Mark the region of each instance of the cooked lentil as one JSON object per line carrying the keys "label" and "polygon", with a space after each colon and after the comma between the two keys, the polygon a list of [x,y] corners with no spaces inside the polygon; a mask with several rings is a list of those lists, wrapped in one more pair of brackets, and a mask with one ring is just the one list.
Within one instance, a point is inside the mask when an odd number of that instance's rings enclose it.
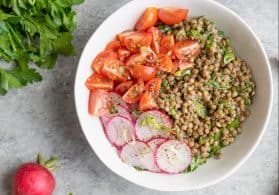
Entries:
{"label": "cooked lentil", "polygon": [[219,160],[222,156],[221,149],[226,146],[234,142],[237,135],[241,133],[241,127],[243,122],[250,112],[248,106],[252,103],[252,99],[255,94],[255,84],[250,70],[244,61],[240,59],[234,54],[229,38],[225,37],[224,33],[217,28],[215,24],[206,17],[202,17],[187,19],[182,23],[175,26],[174,33],[177,33],[175,38],[180,40],[187,39],[195,39],[199,41],[201,46],[201,54],[195,59],[191,59],[195,65],[185,74],[181,76],[181,73],[173,75],[161,72],[160,76],[164,79],[161,92],[157,100],[159,107],[171,115],[173,120],[174,126],[178,133],[177,138],[185,141],[192,150],[195,158],[207,160],[209,157],[214,156]]}

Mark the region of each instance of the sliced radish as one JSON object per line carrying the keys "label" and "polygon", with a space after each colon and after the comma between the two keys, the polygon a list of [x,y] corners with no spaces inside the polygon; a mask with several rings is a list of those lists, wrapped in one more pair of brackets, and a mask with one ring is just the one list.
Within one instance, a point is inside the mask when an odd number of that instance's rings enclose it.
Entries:
{"label": "sliced radish", "polygon": [[110,119],[108,123],[105,127],[105,132],[110,142],[117,147],[120,147],[129,142],[135,139],[134,130],[134,126],[132,122],[128,119],[122,116],[115,116]]}
{"label": "sliced radish", "polygon": [[122,116],[130,120],[132,120],[132,117],[129,111],[123,107],[121,106],[115,106],[115,113],[111,113],[109,109],[106,109],[105,112],[101,118],[102,121],[104,126],[106,126],[111,118],[115,116]]}
{"label": "sliced radish", "polygon": [[[162,127],[172,128],[172,124],[170,118],[165,114],[160,111],[156,110],[149,110],[151,111],[147,111],[141,114],[136,122],[135,127],[136,135],[138,139],[142,141],[146,141],[152,138],[157,137],[162,137],[166,138],[169,137],[169,133],[159,128],[158,129],[158,124],[161,128]],[[153,126],[154,125],[145,124],[144,120],[145,121],[149,119],[153,119],[151,120],[155,121],[157,127]]]}
{"label": "sliced radish", "polygon": [[123,147],[120,153],[120,157],[122,160],[124,162],[132,166],[141,167],[139,168],[147,169],[151,171],[154,171],[156,167],[152,150],[150,147],[150,146],[143,142],[139,141],[132,141],[123,146]]}
{"label": "sliced radish", "polygon": [[120,95],[114,92],[110,92],[109,94],[108,92],[108,99],[109,99],[108,101],[111,107],[111,105],[121,106],[125,108],[126,109],[128,109],[129,108],[127,104],[122,98]]}
{"label": "sliced radish", "polygon": [[148,146],[149,145],[153,151],[155,151],[159,145],[163,143],[164,142],[168,141],[168,139],[166,138],[153,138],[147,141]]}
{"label": "sliced radish", "polygon": [[191,164],[191,159],[192,157],[190,148],[183,142],[176,140],[170,140],[163,143],[159,146],[155,152],[155,161],[157,166],[163,171],[167,173],[173,174],[182,172],[183,171]]}

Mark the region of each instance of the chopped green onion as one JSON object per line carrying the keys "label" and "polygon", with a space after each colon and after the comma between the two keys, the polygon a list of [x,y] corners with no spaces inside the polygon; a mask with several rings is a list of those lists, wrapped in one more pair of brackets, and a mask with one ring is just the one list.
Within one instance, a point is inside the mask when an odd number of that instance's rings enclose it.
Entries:
{"label": "chopped green onion", "polygon": [[205,83],[205,85],[213,88],[221,90],[225,90],[231,88],[232,86],[231,87],[231,82],[229,82],[224,85],[219,84],[216,80],[216,77],[213,77],[212,79]]}
{"label": "chopped green onion", "polygon": [[172,108],[170,112],[170,115],[174,117],[177,113],[177,110],[173,108]]}
{"label": "chopped green onion", "polygon": [[110,114],[114,114],[118,113],[118,111],[115,105],[111,106],[109,110]]}
{"label": "chopped green onion", "polygon": [[201,35],[199,31],[193,29],[189,31],[189,35],[191,38],[192,39],[196,39],[200,38]]}
{"label": "chopped green onion", "polygon": [[231,123],[227,125],[228,130],[229,129],[234,128],[235,129],[239,127],[239,122],[238,118],[235,118]]}
{"label": "chopped green onion", "polygon": [[235,56],[234,53],[226,53],[224,56],[224,64],[227,64],[234,60],[235,60]]}
{"label": "chopped green onion", "polygon": [[166,33],[170,31],[172,31],[172,27],[168,25],[163,24],[159,24],[158,26],[158,30],[159,29],[161,33]]}
{"label": "chopped green onion", "polygon": [[198,115],[199,116],[203,118],[207,116],[208,115],[208,111],[207,107],[200,102],[201,101],[196,100],[194,103],[195,110]]}
{"label": "chopped green onion", "polygon": [[204,164],[205,162],[206,164],[207,159],[204,159],[198,156],[194,156],[192,159],[191,165],[186,169],[185,170],[184,172],[192,172],[196,170],[199,166]]}
{"label": "chopped green onion", "polygon": [[168,80],[163,80],[162,85],[162,87],[167,87],[169,83]]}

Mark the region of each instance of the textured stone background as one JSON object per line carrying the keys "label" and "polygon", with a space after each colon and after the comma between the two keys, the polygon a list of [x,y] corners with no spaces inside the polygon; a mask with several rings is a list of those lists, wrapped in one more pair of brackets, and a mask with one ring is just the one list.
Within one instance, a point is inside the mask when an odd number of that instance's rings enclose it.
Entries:
{"label": "textured stone background", "polygon": [[[155,195],[168,194],[147,189],[137,186],[119,177],[106,168],[91,150],[82,133],[75,112],[73,98],[73,92],[74,76],[80,53],[89,37],[105,18],[129,0],[87,0],[84,4],[76,8],[77,12],[78,28],[75,32],[74,44],[78,52],[77,57],[67,58],[61,57],[53,71],[42,71],[44,78],[43,82],[27,87],[22,90],[14,91],[4,97],[0,97],[0,195],[10,194],[10,184],[11,174],[19,164],[34,159],[39,151],[47,155],[58,155],[62,159],[61,164],[62,168],[55,173],[57,184],[55,195],[66,195],[72,191],[75,195],[132,194],[150,194]],[[274,103],[272,117],[263,138],[256,150],[246,163],[230,177],[218,184],[201,190],[189,192],[169,193],[177,195],[181,194],[194,195],[206,194],[211,195],[276,195],[278,188],[278,64],[273,57],[278,55],[278,0],[219,0],[217,1],[230,8],[242,17],[252,28],[263,43],[271,63],[274,82]]]}

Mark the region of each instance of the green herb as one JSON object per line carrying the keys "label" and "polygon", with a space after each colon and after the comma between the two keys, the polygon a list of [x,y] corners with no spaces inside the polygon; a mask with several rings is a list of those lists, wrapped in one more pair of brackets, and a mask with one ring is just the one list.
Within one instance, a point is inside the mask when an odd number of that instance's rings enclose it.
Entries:
{"label": "green herb", "polygon": [[197,39],[201,38],[201,35],[199,31],[192,29],[188,32],[188,36],[189,35],[191,39]]}
{"label": "green herb", "polygon": [[162,84],[162,88],[163,86],[164,88],[168,86],[169,83],[168,80],[163,80]]}
{"label": "green herb", "polygon": [[178,77],[182,77],[187,75],[187,76],[191,75],[191,69],[182,69],[184,70],[180,70],[176,72],[175,71],[175,76]]}
{"label": "green herb", "polygon": [[157,26],[160,31],[160,32],[164,34],[169,32],[173,30],[171,26],[164,24],[160,24]]}
{"label": "green herb", "polygon": [[212,45],[214,41],[214,38],[212,34],[210,34],[212,33],[208,34],[206,43],[205,47],[208,49],[211,48]]}
{"label": "green herb", "polygon": [[209,152],[210,156],[213,156],[217,154],[218,152],[219,154],[222,148],[221,146],[213,146],[211,147]]}
{"label": "green herb", "polygon": [[134,168],[138,171],[147,171],[147,169],[144,169],[140,167],[134,166]]}
{"label": "green herb", "polygon": [[192,172],[196,170],[199,166],[205,164],[207,160],[208,159],[204,159],[198,156],[194,156],[192,159],[191,165],[184,171],[187,172]]}
{"label": "green herb", "polygon": [[76,13],[72,10],[72,5],[76,3],[82,3],[82,0],[64,0],[58,1],[28,0],[14,0],[10,1],[4,0],[0,0],[0,58],[14,65],[11,69],[4,68],[0,68],[0,95],[5,95],[10,89],[21,88],[32,83],[41,81],[42,77],[34,68],[30,68],[28,64],[33,62],[41,68],[51,69],[55,65],[58,54],[67,55],[73,55],[75,52],[71,43],[72,39],[72,32],[75,28],[75,17]]}
{"label": "green herb", "polygon": [[118,113],[117,107],[114,105],[112,106],[111,106],[109,110],[110,114],[114,114]]}
{"label": "green herb", "polygon": [[218,34],[221,38],[225,38],[225,36],[224,32],[219,30],[218,33]]}
{"label": "green herb", "polygon": [[199,116],[203,118],[207,116],[208,114],[208,108],[204,105],[198,100],[197,99],[194,103],[194,107],[196,112],[198,115]]}
{"label": "green herb", "polygon": [[220,131],[216,132],[214,135],[214,141],[219,141],[221,137],[222,133],[221,129]]}
{"label": "green herb", "polygon": [[235,118],[231,123],[227,125],[228,130],[229,129],[234,128],[235,129],[239,127],[239,122],[238,118]]}
{"label": "green herb", "polygon": [[226,53],[224,56],[224,64],[227,64],[234,60],[235,60],[235,56],[234,53]]}
{"label": "green herb", "polygon": [[227,48],[221,45],[221,47],[219,44],[219,46],[222,51],[222,55],[224,56],[227,52]]}
{"label": "green herb", "polygon": [[212,78],[212,79],[205,83],[205,85],[219,90],[224,90],[228,89],[232,87],[230,82],[229,82],[224,85],[222,85],[217,82],[215,77]]}
{"label": "green herb", "polygon": [[174,117],[177,113],[177,110],[173,108],[170,110],[170,115]]}

